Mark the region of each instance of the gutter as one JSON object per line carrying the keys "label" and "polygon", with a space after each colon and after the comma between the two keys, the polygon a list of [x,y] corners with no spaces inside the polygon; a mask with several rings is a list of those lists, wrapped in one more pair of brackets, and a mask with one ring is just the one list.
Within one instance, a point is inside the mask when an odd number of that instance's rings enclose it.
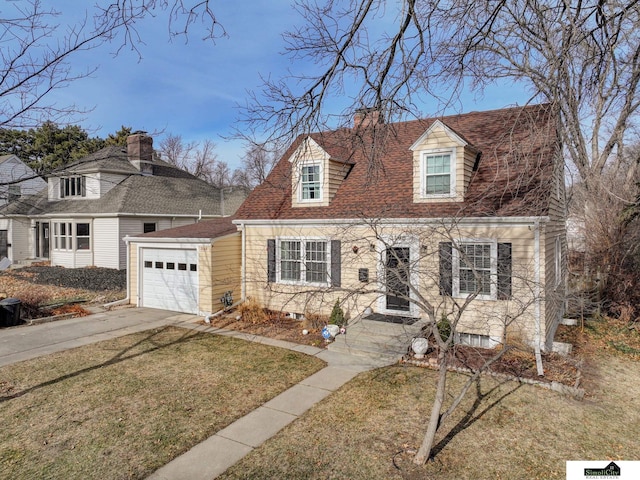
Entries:
{"label": "gutter", "polygon": [[469,226],[504,225],[515,225],[528,226],[540,221],[544,223],[550,221],[550,216],[521,216],[519,217],[472,217],[458,218],[454,217],[444,218],[400,218],[386,219],[346,218],[324,219],[241,219],[233,220],[232,223],[236,225],[267,226],[278,226],[331,225],[356,225],[360,226],[373,225],[387,225],[397,227],[409,226],[411,227],[429,225],[441,226],[445,224],[449,224]]}
{"label": "gutter", "polygon": [[540,293],[541,295],[540,278],[540,224],[539,220],[535,220],[534,223],[534,277],[535,284],[534,289],[534,303],[535,333],[535,346],[534,344],[537,372],[539,376],[544,376],[544,372],[541,355],[541,349],[540,345],[541,341],[541,302]]}

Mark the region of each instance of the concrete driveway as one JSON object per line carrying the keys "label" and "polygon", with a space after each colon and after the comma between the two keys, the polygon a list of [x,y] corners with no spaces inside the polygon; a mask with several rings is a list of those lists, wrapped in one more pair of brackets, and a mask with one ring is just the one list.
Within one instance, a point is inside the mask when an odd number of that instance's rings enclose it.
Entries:
{"label": "concrete driveway", "polygon": [[117,309],[94,314],[84,317],[67,319],[38,325],[22,326],[0,329],[0,366],[3,366],[56,352],[158,327],[186,322],[194,322],[198,320],[198,316],[156,309],[130,307]]}

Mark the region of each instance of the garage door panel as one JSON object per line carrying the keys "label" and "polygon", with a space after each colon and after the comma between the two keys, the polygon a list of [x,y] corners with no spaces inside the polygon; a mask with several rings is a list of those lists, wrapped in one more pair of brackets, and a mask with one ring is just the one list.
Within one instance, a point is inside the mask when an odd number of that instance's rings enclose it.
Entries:
{"label": "garage door panel", "polygon": [[198,314],[198,278],[197,251],[184,249],[166,249],[144,248],[142,254],[143,263],[142,274],[142,306]]}

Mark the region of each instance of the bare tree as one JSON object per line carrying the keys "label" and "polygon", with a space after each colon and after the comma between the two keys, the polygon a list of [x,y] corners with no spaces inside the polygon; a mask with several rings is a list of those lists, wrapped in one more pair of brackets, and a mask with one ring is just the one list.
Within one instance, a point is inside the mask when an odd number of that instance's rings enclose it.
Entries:
{"label": "bare tree", "polygon": [[271,151],[264,145],[253,145],[249,147],[243,159],[243,169],[247,178],[247,186],[252,188],[264,182],[275,163],[282,154],[277,150]]}
{"label": "bare tree", "polygon": [[[261,133],[267,128],[272,137],[322,130],[328,125],[347,122],[357,108],[374,107],[382,113],[381,121],[402,116],[421,117],[420,105],[426,101],[437,112],[449,107],[461,108],[460,92],[468,86],[481,94],[485,86],[505,81],[514,83],[529,91],[532,101],[550,102],[558,113],[558,127],[570,165],[587,185],[596,180],[607,164],[624,154],[625,144],[636,134],[640,75],[640,11],[636,0],[569,2],[557,1],[517,0],[506,2],[443,0],[389,2],[382,0],[351,0],[348,6],[336,1],[316,2],[298,0],[297,7],[303,22],[285,36],[289,43],[287,53],[294,59],[306,59],[318,66],[307,74],[297,73],[289,78],[266,80],[262,93],[255,96],[243,119]],[[351,99],[338,119],[327,113],[327,103],[339,95],[345,105],[346,91]],[[637,163],[630,166],[629,178],[633,178]]]}
{"label": "bare tree", "polygon": [[198,142],[191,142],[187,143],[183,140],[181,135],[169,134],[159,142],[159,151],[163,159],[169,163],[181,169],[186,171],[199,178],[215,185],[216,176],[220,164],[224,162],[218,162],[215,150],[216,144],[210,140],[206,140],[201,144]]}
{"label": "bare tree", "polygon": [[96,68],[80,71],[76,70],[71,66],[70,59],[79,52],[95,48],[107,42],[113,43],[116,51],[126,48],[136,51],[143,40],[138,30],[139,22],[160,12],[167,13],[169,36],[186,35],[196,22],[205,30],[203,38],[211,40],[226,34],[209,5],[209,0],[188,2],[180,0],[168,1],[162,0],[140,1],[119,0],[112,2],[99,2],[86,11],[84,18],[76,24],[64,24],[64,17],[56,8],[46,6],[39,0],[28,0],[20,2],[4,2],[0,25],[0,55],[2,62],[0,69],[0,128],[21,128],[36,127],[45,121],[60,123],[87,112],[87,106],[67,105],[57,105],[47,100],[52,91],[67,87],[76,80],[91,75]]}

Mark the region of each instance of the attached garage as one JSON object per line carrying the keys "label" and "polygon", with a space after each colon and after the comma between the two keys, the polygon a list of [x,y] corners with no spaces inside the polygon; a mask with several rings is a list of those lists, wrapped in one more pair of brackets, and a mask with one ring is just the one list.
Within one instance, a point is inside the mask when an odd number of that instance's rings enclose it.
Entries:
{"label": "attached garage", "polygon": [[147,307],[186,313],[203,315],[220,310],[223,306],[220,299],[226,292],[230,292],[234,300],[241,298],[240,286],[241,266],[241,235],[228,217],[161,231],[153,232],[136,237],[124,237],[128,247],[128,290],[130,302],[142,307]]}

